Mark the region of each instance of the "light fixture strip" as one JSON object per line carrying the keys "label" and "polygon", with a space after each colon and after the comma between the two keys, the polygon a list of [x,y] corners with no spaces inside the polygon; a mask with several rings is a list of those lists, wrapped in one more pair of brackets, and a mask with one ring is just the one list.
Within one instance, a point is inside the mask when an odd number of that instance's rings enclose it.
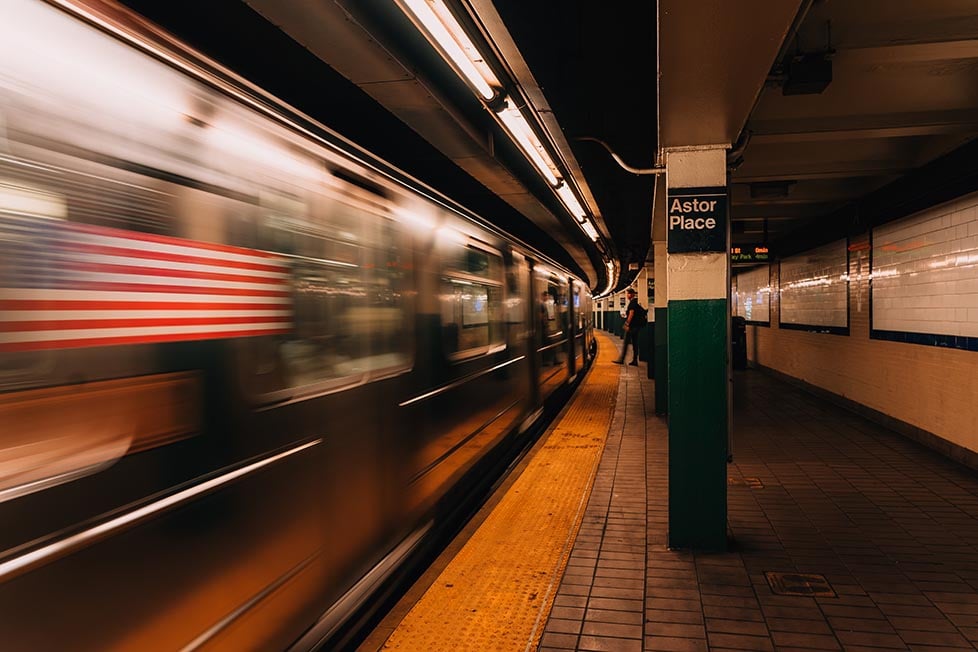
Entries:
{"label": "light fixture strip", "polygon": [[607,270],[608,281],[606,287],[601,291],[599,296],[604,296],[608,294],[614,285],[615,281],[614,271],[615,267],[613,262],[609,260],[606,260],[605,263]]}
{"label": "light fixture strip", "polygon": [[584,231],[589,237],[593,241],[597,241],[599,236],[598,232],[592,223],[588,220],[581,223],[581,227]]}
{"label": "light fixture strip", "polygon": [[556,190],[557,195],[568,210],[572,214],[574,218],[580,222],[586,219],[587,214],[570,187],[565,180]]}
{"label": "light fixture strip", "polygon": [[[442,0],[397,0],[402,9],[411,16],[442,56],[483,100],[487,102],[496,98],[501,84],[462,27]],[[569,185],[559,178],[560,172],[529,123],[518,108],[513,107],[511,98],[495,114],[509,135],[555,191],[561,201],[592,241],[597,241],[599,236],[593,224],[588,221],[588,215]]]}
{"label": "light fixture strip", "polygon": [[443,0],[428,0],[429,5],[455,39],[477,72],[486,83],[493,88],[494,92],[498,94],[501,84],[484,56],[477,48],[464,29]]}
{"label": "light fixture strip", "polygon": [[545,159],[539,141],[533,133],[529,125],[518,109],[512,108],[506,108],[496,114],[510,135],[551,186],[556,186],[560,181],[555,174],[550,163]]}
{"label": "light fixture strip", "polygon": [[401,0],[402,6],[419,21],[430,39],[474,90],[485,100],[491,100],[497,93],[484,73],[479,70],[472,59],[477,59],[481,63],[483,59],[462,28],[440,0]]}

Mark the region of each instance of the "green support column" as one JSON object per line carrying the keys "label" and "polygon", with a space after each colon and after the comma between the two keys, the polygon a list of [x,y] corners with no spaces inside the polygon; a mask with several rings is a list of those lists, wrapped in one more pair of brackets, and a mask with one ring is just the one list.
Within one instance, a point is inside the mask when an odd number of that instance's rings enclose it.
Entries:
{"label": "green support column", "polygon": [[686,300],[671,302],[668,315],[669,369],[669,541],[671,547],[722,550],[726,545],[727,384],[726,377],[727,352],[726,341],[727,303],[722,300]]}
{"label": "green support column", "polygon": [[726,149],[720,146],[666,152],[668,193],[666,222],[668,297],[667,331],[669,447],[669,546],[676,549],[726,550],[728,410],[729,235],[726,202]]}

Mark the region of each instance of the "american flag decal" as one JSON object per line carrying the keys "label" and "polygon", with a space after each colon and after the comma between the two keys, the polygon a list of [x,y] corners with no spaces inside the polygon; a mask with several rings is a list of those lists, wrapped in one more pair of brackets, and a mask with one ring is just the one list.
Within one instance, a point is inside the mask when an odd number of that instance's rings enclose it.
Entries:
{"label": "american flag decal", "polygon": [[290,275],[286,259],[261,251],[100,227],[32,220],[0,221],[0,352],[5,352],[255,336],[290,332],[291,326]]}

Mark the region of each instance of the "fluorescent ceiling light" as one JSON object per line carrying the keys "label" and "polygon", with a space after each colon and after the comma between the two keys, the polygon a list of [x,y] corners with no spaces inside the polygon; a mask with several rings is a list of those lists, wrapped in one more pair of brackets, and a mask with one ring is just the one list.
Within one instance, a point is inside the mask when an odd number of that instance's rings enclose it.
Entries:
{"label": "fluorescent ceiling light", "polygon": [[485,101],[493,99],[500,84],[461,26],[441,0],[400,0],[401,6],[418,21],[426,34],[456,70]]}
{"label": "fluorescent ceiling light", "polygon": [[597,231],[593,224],[587,220],[581,223],[581,227],[584,231],[589,237],[593,241],[597,241],[599,236]]}
{"label": "fluorescent ceiling light", "polygon": [[602,296],[607,295],[611,290],[613,288],[616,281],[614,270],[615,270],[615,266],[613,262],[609,260],[605,262],[608,272],[608,281],[607,285],[602,292]]}
{"label": "fluorescent ceiling light", "polygon": [[[397,0],[400,7],[413,21],[444,58],[479,96],[486,102],[497,98],[501,84],[443,0]],[[559,198],[569,212],[579,223],[584,222],[581,226],[594,242],[599,237],[593,225],[585,222],[588,214],[570,187],[561,180],[559,169],[520,110],[512,105],[510,98],[495,115],[509,135],[539,172],[555,190]]]}
{"label": "fluorescent ceiling light", "polygon": [[496,114],[510,135],[551,186],[556,186],[560,182],[554,171],[554,167],[540,142],[521,113],[517,108],[507,107]]}
{"label": "fluorescent ceiling light", "polygon": [[580,222],[584,221],[588,215],[581,205],[569,185],[564,181],[556,190],[557,195],[574,218]]}

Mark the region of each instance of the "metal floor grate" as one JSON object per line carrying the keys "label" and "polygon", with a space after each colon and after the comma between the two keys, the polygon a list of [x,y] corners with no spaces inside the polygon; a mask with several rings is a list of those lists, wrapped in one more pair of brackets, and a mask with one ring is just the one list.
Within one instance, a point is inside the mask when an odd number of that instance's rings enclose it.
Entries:
{"label": "metal floor grate", "polygon": [[825,577],[817,574],[781,572],[765,572],[766,579],[772,591],[777,595],[819,597],[837,597],[835,592]]}

